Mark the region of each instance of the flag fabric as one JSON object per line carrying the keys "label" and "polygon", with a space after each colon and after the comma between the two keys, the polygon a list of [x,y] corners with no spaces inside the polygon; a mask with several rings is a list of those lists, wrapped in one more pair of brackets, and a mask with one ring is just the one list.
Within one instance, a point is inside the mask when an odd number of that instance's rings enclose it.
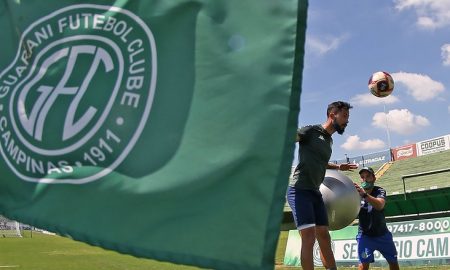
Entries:
{"label": "flag fabric", "polygon": [[272,269],[293,154],[299,104],[307,4],[305,0],[249,1],[234,0],[160,1],[142,0],[124,1],[0,1],[0,18],[3,39],[0,46],[0,215],[101,247],[140,257],[217,269]]}

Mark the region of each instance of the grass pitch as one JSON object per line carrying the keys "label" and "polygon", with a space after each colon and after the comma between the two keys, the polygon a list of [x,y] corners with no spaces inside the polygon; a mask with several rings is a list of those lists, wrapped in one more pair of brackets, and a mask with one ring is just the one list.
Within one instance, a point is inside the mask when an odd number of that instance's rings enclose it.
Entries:
{"label": "grass pitch", "polygon": [[112,251],[107,250],[63,237],[33,232],[32,239],[29,232],[25,232],[24,238],[0,238],[0,269],[13,270],[91,270],[142,270],[146,269],[153,270],[182,270],[200,269],[194,267],[182,266],[145,259],[137,258],[129,255],[125,255]]}
{"label": "grass pitch", "polygon": [[[120,254],[116,252],[107,250],[63,237],[33,232],[32,238],[29,231],[24,231],[24,238],[0,238],[0,269],[13,270],[88,270],[194,270],[199,268],[160,262],[152,260],[132,257],[134,256]],[[281,232],[278,245],[276,252],[276,257],[275,270],[297,270],[302,268],[282,266],[287,239],[288,232]],[[436,267],[401,267],[401,269],[428,269],[439,270],[450,269],[449,265]],[[389,269],[387,268],[371,267],[371,269]],[[338,268],[341,269],[351,269],[355,270],[355,268]]]}

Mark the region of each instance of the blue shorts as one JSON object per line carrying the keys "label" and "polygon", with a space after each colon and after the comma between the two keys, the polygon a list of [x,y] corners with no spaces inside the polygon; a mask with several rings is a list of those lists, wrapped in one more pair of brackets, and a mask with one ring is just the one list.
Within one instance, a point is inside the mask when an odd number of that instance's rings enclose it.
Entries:
{"label": "blue shorts", "polygon": [[389,263],[393,263],[397,262],[397,251],[393,240],[392,233],[388,232],[382,236],[374,237],[363,235],[358,235],[356,239],[358,244],[358,255],[360,263],[374,263],[374,256],[373,254],[375,250],[379,251]]}
{"label": "blue shorts", "polygon": [[304,190],[289,186],[287,193],[287,200],[289,205],[292,210],[293,217],[296,224],[298,230],[314,226],[328,226],[328,220],[327,211],[321,195],[320,191],[310,190]]}

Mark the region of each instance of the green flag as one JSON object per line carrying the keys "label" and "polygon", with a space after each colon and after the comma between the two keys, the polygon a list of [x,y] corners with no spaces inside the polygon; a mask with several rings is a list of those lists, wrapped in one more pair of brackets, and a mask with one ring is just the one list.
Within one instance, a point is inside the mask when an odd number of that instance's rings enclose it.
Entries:
{"label": "green flag", "polygon": [[196,1],[95,1],[95,5],[74,1],[5,1],[0,1],[0,20],[2,30],[0,61],[0,213],[10,218],[98,246],[141,257],[218,269],[272,269],[292,157],[298,115],[307,3],[303,0],[249,1],[234,0]]}

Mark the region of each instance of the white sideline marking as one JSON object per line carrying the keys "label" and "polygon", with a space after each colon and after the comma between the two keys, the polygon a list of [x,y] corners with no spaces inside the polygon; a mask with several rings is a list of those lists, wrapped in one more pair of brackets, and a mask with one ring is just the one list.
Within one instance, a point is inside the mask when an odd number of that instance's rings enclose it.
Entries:
{"label": "white sideline marking", "polygon": [[19,265],[0,265],[0,268],[10,268],[21,267]]}

